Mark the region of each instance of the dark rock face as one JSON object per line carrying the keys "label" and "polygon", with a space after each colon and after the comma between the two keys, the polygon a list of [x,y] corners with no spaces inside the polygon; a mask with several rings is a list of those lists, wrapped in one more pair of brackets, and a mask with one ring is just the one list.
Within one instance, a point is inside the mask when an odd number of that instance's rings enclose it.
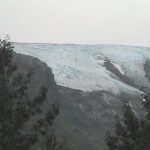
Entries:
{"label": "dark rock face", "polygon": [[[120,114],[124,100],[130,100],[131,104],[134,104],[134,109],[137,113],[138,112],[140,108],[140,97],[136,95],[131,95],[124,93],[117,95],[104,91],[84,92],[81,91],[68,88],[59,86],[58,88],[60,93],[62,97],[61,106],[61,111],[60,118],[65,122],[58,125],[59,130],[61,130],[62,134],[65,134],[72,138],[72,143],[75,148],[75,149],[84,150],[99,150],[97,149],[103,150],[107,149],[104,140],[106,132],[113,129],[115,121],[115,116],[116,114]],[[140,115],[142,114],[138,114],[136,115]]]}
{"label": "dark rock face", "polygon": [[121,73],[120,72],[109,60],[106,60],[104,63],[104,65],[108,71],[112,72],[113,74],[117,76],[120,80],[126,84],[127,84],[136,88],[139,88],[139,86],[135,84],[133,80],[132,80],[128,77],[125,75],[124,75]]}
{"label": "dark rock face", "polygon": [[147,60],[144,65],[145,75],[145,76],[149,81],[150,83],[150,60]]}
{"label": "dark rock face", "polygon": [[36,96],[36,92],[38,95],[38,91],[40,87],[44,84],[44,85],[48,85],[49,89],[47,95],[47,100],[52,102],[53,101],[59,101],[60,98],[57,90],[57,86],[54,80],[54,76],[51,69],[47,66],[47,64],[34,57],[30,56],[22,55],[23,54],[18,54],[14,53],[13,58],[15,63],[16,63],[18,68],[18,72],[24,73],[25,74],[31,71],[33,71],[33,77],[29,86],[29,94],[32,96]]}
{"label": "dark rock face", "polygon": [[[41,107],[42,109],[42,113],[34,115],[35,116],[31,117],[27,123],[24,128],[25,132],[30,132],[31,126],[37,119],[41,118],[45,118],[46,114],[51,108],[51,106],[52,102],[59,103],[60,101],[60,95],[57,90],[57,86],[54,80],[54,76],[51,69],[47,66],[47,64],[34,57],[14,53],[13,58],[13,60],[16,64],[18,68],[18,72],[21,73],[25,74],[32,70],[34,72],[33,77],[31,80],[31,83],[29,84],[28,91],[29,95],[32,97],[38,96],[39,90],[39,89],[43,84],[48,86],[47,98],[46,99],[43,103]],[[41,146],[37,145],[41,142],[37,142],[31,149],[32,150],[41,150]]]}

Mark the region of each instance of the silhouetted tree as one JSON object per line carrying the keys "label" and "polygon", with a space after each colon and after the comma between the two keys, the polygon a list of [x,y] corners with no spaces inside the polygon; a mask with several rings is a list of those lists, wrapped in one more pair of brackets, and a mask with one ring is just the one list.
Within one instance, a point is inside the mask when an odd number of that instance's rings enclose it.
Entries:
{"label": "silhouetted tree", "polygon": [[141,142],[141,149],[144,150],[149,150],[150,148],[150,94],[146,93],[145,93],[141,95],[142,103],[146,111],[144,119],[142,119],[140,124],[141,130],[141,136],[140,134],[141,139],[140,144]]}
{"label": "silhouetted tree", "polygon": [[109,149],[110,150],[149,150],[150,148],[150,95],[146,93],[145,93],[141,95],[141,101],[143,106],[146,111],[146,113],[143,119],[140,119],[136,117],[133,111],[130,106],[129,102],[125,103],[124,107],[123,108],[123,112],[122,117],[116,117],[116,123],[115,132],[113,133],[108,132],[106,135],[106,143]]}
{"label": "silhouetted tree", "polygon": [[59,146],[60,143],[58,141],[55,135],[53,134],[55,133],[51,133],[51,126],[53,125],[53,121],[54,121],[56,116],[59,112],[58,106],[54,104],[53,103],[50,111],[49,111],[44,119],[39,119],[35,125],[33,126],[33,130],[34,132],[40,140],[41,142],[41,150],[57,150]]}
{"label": "silhouetted tree", "polygon": [[[3,40],[0,39],[0,150],[29,150],[32,145],[40,139],[39,132],[41,135],[45,135],[48,130],[53,123],[53,122],[55,118],[59,112],[58,106],[54,104],[52,108],[44,119],[37,120],[33,125],[30,132],[26,133],[25,133],[23,129],[26,122],[27,123],[31,116],[33,116],[38,113],[42,113],[41,106],[42,104],[46,98],[46,94],[48,89],[48,87],[44,85],[42,85],[39,92],[35,98],[31,99],[28,95],[28,85],[29,85],[33,75],[33,73],[31,72],[24,74],[17,72],[17,67],[13,60],[13,46],[9,39],[10,38],[7,38]],[[48,150],[55,150],[53,146],[52,148]],[[51,140],[49,138],[49,144]]]}

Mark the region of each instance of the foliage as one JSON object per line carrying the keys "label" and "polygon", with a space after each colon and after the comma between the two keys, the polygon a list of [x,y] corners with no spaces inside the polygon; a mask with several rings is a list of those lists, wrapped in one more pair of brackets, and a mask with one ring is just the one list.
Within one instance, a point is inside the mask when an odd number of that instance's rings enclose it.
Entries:
{"label": "foliage", "polygon": [[129,102],[126,102],[123,108],[122,117],[116,117],[116,122],[115,133],[110,133],[109,131],[106,135],[106,139],[105,140],[109,150],[149,150],[150,148],[150,106],[150,95],[146,93],[145,93],[141,95],[141,101],[143,106],[146,111],[146,113],[143,119],[140,119],[135,115],[133,110],[132,110],[130,105]]}
{"label": "foliage", "polygon": [[[33,144],[40,140],[40,139],[44,137],[48,137],[48,131],[53,123],[56,117],[59,112],[58,106],[55,104],[52,105],[52,109],[48,112],[45,118],[38,120],[33,124],[30,132],[26,133],[23,131],[25,125],[31,117],[37,114],[42,113],[41,107],[43,103],[46,98],[46,94],[49,86],[42,85],[37,96],[32,99],[28,96],[28,87],[31,81],[34,72],[30,72],[26,74],[19,73],[16,65],[13,61],[13,46],[8,37],[7,39],[1,40],[0,38],[0,150],[29,150]],[[49,141],[49,147],[51,148],[45,150],[55,150],[55,146],[50,144],[53,140],[48,138],[45,140]]]}

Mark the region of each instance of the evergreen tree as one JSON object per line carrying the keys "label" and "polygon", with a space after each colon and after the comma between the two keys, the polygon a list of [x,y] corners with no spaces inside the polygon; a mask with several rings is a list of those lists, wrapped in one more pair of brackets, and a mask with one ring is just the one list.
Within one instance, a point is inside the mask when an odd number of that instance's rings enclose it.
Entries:
{"label": "evergreen tree", "polygon": [[[47,131],[53,123],[53,122],[59,111],[57,105],[54,104],[52,108],[45,118],[43,119],[38,120],[34,125],[33,123],[33,127],[31,131],[27,133],[23,132],[23,130],[25,123],[27,123],[31,116],[33,116],[38,113],[41,113],[42,111],[40,107],[46,98],[46,94],[48,89],[48,87],[43,85],[40,89],[40,90],[36,97],[32,99],[28,96],[28,85],[29,85],[33,75],[32,71],[26,74],[24,74],[18,73],[16,64],[14,64],[13,59],[13,48],[12,44],[9,40],[8,38],[3,40],[0,39],[0,150],[29,150],[33,144],[39,140],[40,140],[40,138],[39,133],[43,135],[45,135]],[[55,150],[53,145],[50,150]],[[49,141],[50,143],[50,138]]]}
{"label": "evergreen tree", "polygon": [[144,119],[140,121],[142,122],[140,123],[141,131],[141,136],[140,134],[141,138],[141,142],[140,140],[141,144],[141,149],[144,150],[149,150],[150,148],[150,95],[147,93],[145,93],[141,95],[142,103],[146,111]]}
{"label": "evergreen tree", "polygon": [[116,122],[115,133],[113,134],[109,132],[107,133],[106,138],[106,143],[109,149],[110,150],[150,150],[150,95],[146,93],[145,93],[141,95],[142,104],[146,112],[144,118],[140,119],[136,117],[128,102],[124,105],[123,109],[123,113],[122,118],[117,117]]}
{"label": "evergreen tree", "polygon": [[140,150],[139,147],[139,134],[140,136],[139,122],[138,118],[137,118],[131,109],[129,102],[126,102],[123,108],[122,117],[123,118],[116,117],[116,123],[115,134],[110,134],[109,132],[106,136],[106,142],[109,149],[110,150]]}

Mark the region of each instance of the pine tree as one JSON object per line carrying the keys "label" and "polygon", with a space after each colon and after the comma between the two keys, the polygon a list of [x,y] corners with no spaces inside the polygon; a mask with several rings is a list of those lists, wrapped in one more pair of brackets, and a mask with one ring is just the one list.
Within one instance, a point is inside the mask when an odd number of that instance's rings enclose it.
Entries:
{"label": "pine tree", "polygon": [[141,130],[141,136],[140,134],[141,138],[141,142],[140,140],[141,145],[141,149],[144,150],[149,150],[150,148],[150,94],[146,93],[145,93],[141,95],[142,102],[142,106],[143,104],[145,111],[146,109],[146,113],[144,119],[140,121],[142,122],[140,124]]}
{"label": "pine tree", "polygon": [[106,136],[106,143],[109,149],[110,150],[150,150],[150,94],[146,93],[145,93],[141,95],[141,100],[143,107],[145,110],[145,116],[141,119],[137,118],[134,113],[129,104],[130,103],[127,103],[124,105],[122,118],[117,117],[116,122],[115,133],[113,134],[109,132]]}
{"label": "pine tree", "polygon": [[[34,73],[30,72],[26,74],[22,74],[17,72],[17,66],[13,61],[13,48],[12,44],[9,40],[8,38],[3,40],[0,39],[0,150],[29,150],[32,145],[37,142],[40,138],[39,133],[43,135],[46,134],[47,131],[53,123],[55,119],[55,118],[59,112],[57,105],[53,105],[52,109],[50,111],[47,115],[43,120],[38,120],[33,126],[31,131],[27,133],[23,132],[23,130],[25,123],[27,123],[31,116],[33,116],[38,113],[41,113],[42,111],[40,107],[46,98],[46,94],[48,89],[48,86],[42,85],[39,92],[35,98],[31,99],[28,95],[28,87],[31,81],[33,74]],[[50,149],[50,150],[54,150],[54,147]]]}
{"label": "pine tree", "polygon": [[139,142],[140,134],[139,121],[137,117],[135,115],[131,109],[129,102],[126,102],[123,108],[122,118],[116,117],[116,125],[115,132],[114,134],[108,133],[106,136],[106,143],[109,149],[110,150],[141,150],[139,146],[140,143]]}
{"label": "pine tree", "polygon": [[36,124],[34,124],[32,131],[33,129],[33,131],[37,136],[40,139],[41,143],[41,150],[58,150],[60,144],[57,139],[55,134],[53,133],[51,133],[51,126],[53,125],[53,121],[54,121],[56,116],[59,112],[59,110],[56,104],[52,104],[52,107],[50,111],[49,111],[44,119],[39,119]]}

